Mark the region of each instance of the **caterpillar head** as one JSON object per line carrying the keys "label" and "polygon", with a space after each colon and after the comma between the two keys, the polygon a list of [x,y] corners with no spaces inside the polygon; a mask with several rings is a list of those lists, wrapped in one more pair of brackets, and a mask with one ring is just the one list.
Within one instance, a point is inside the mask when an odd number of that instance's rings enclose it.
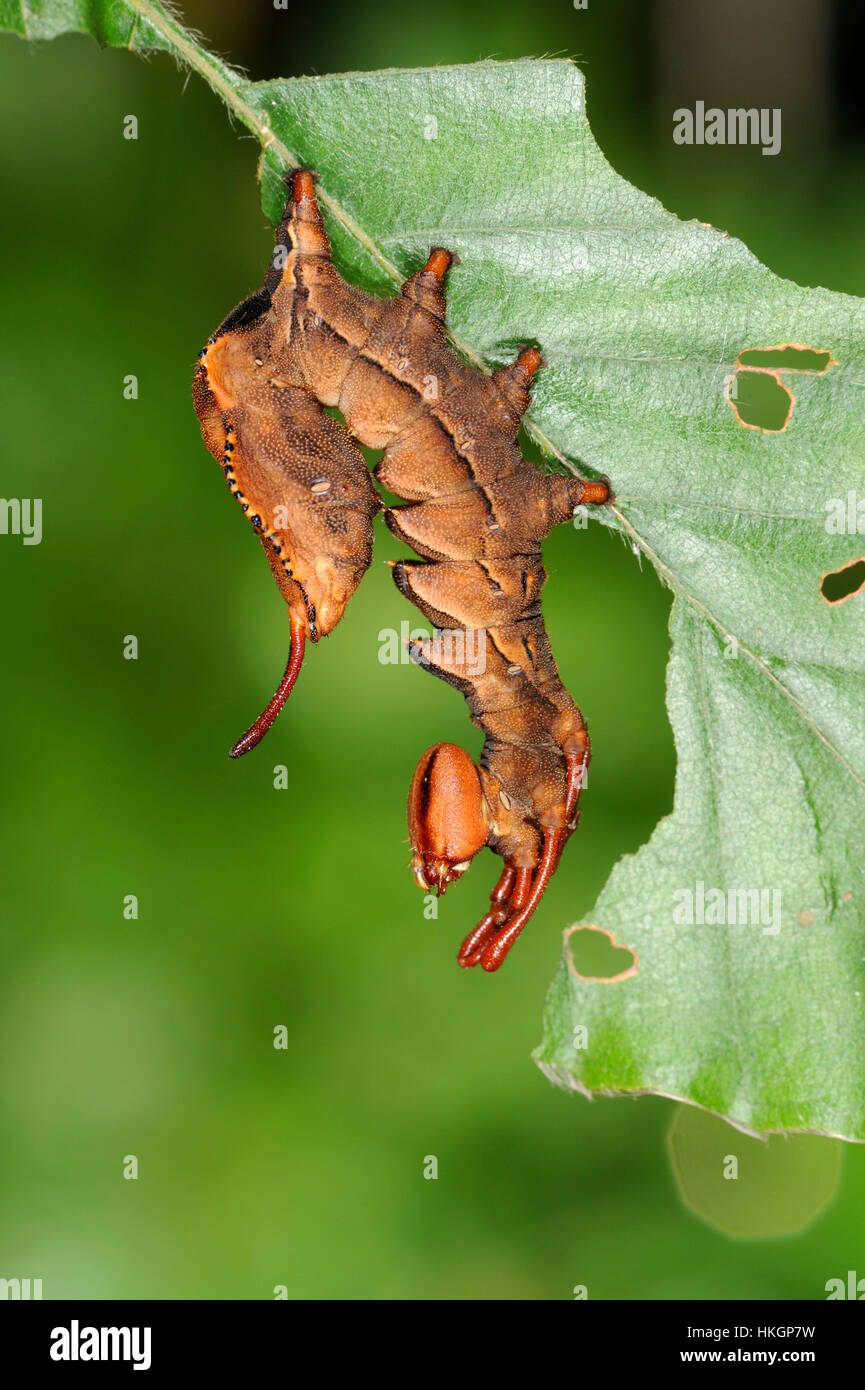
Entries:
{"label": "caterpillar head", "polygon": [[417,885],[428,891],[434,889],[440,897],[448,884],[461,876],[478,850],[487,842],[489,831],[489,816],[478,769],[463,749],[451,743],[439,743],[424,753],[413,776],[408,799],[408,822],[412,853],[412,866]]}

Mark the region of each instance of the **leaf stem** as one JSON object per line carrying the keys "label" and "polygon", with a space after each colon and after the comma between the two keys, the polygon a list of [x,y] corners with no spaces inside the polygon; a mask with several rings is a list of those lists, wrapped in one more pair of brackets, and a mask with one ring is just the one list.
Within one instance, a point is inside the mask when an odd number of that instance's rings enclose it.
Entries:
{"label": "leaf stem", "polygon": [[[197,43],[195,37],[155,0],[126,0],[130,7],[167,41],[172,52],[202,77],[235,116],[257,136],[263,150],[273,149],[286,169],[298,167],[299,157],[282,142],[255,108],[244,99],[244,88],[249,85],[242,75]],[[320,184],[317,188],[317,198],[396,284],[400,283],[399,272],[362,228]],[[469,354],[478,365],[483,365],[481,359],[462,344],[460,349]]]}

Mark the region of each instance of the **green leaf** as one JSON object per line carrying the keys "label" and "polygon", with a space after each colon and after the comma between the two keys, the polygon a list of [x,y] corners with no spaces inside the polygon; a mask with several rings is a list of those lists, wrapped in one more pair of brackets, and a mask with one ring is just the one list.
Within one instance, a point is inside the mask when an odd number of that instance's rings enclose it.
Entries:
{"label": "green leaf", "polygon": [[209,56],[158,6],[143,0],[14,4],[2,0],[0,26],[37,38],[79,28],[108,43],[165,48],[194,67],[262,141],[262,196],[272,221],[281,208],[280,170],[296,162],[317,168],[338,262],[350,278],[385,293],[439,242],[462,257],[450,280],[450,324],[455,341],[473,360],[500,364],[526,339],[541,343],[549,365],[537,380],[530,429],[543,448],[573,469],[611,477],[618,501],[603,523],[620,530],[674,592],[668,702],[678,753],[675,805],[644,848],[616,866],[589,919],[637,957],[636,969],[611,982],[580,979],[571,965],[568,940],[547,1001],[544,1040],[534,1056],[551,1080],[590,1093],[658,1093],[697,1103],[754,1130],[814,1130],[865,1139],[865,931],[865,594],[831,605],[820,594],[820,577],[862,556],[865,509],[865,307],[849,296],[796,286],[773,275],[739,242],[704,224],[681,222],[610,169],[589,131],[582,76],[568,60],[534,60],[251,84]]}
{"label": "green leaf", "polygon": [[[52,39],[68,32],[80,32],[90,34],[105,46],[122,46],[137,50],[170,49],[173,44],[161,27],[162,22],[170,23],[168,14],[157,6],[129,4],[122,0],[0,0],[0,29],[11,31],[24,38],[32,40]],[[157,27],[150,23],[148,12],[152,9],[157,11]]]}

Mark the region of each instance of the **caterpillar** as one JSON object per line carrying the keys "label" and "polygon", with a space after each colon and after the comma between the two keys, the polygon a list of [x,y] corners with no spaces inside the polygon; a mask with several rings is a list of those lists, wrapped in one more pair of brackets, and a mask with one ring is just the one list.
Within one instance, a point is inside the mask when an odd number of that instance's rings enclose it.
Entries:
{"label": "caterpillar", "polygon": [[[437,636],[414,644],[412,657],[461,691],[486,740],[477,766],[457,744],[437,743],[423,754],[410,785],[408,819],[414,877],[422,889],[442,894],[486,845],[503,859],[503,869],[490,897],[490,909],[459,948],[459,965],[496,971],[537,906],[578,818],[577,803],[591,752],[583,716],[560,680],[541,614],[542,540],[580,505],[609,502],[610,485],[541,472],[523,458],[516,440],[542,354],[532,345],[490,376],[464,364],[446,341],[444,280],[455,256],[438,246],[392,299],[379,299],[342,280],[333,264],[311,170],[286,175],[288,199],[265,284],[233,310],[203,347],[194,376],[193,396],[205,443],[222,467],[229,487],[256,531],[289,611],[290,641],[286,671],[270,704],[230,752],[237,758],[259,741],[282,709],[300,670],[306,644],[332,632],[372,558],[372,520],[380,509],[390,530],[421,557],[392,563],[397,588],[434,624]],[[403,505],[383,506],[356,440],[383,453],[374,475]],[[442,632],[482,637],[484,661],[467,660],[466,643],[437,641]],[[338,406],[346,428],[325,411]]]}

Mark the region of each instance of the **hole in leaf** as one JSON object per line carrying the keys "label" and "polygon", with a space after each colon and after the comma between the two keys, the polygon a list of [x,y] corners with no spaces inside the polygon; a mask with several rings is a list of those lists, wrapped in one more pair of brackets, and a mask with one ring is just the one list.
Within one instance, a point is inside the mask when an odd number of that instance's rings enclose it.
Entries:
{"label": "hole in leaf", "polygon": [[770,347],[762,349],[746,349],[739,354],[738,365],[772,370],[781,369],[823,374],[832,361],[831,352],[787,344],[777,347]]}
{"label": "hole in leaf", "polygon": [[793,406],[793,396],[775,375],[767,371],[746,370],[737,372],[730,385],[729,400],[741,424],[769,432],[783,432],[790,417]]}
{"label": "hole in leaf", "polygon": [[795,343],[784,343],[764,348],[746,348],[739,353],[736,363],[738,370],[727,386],[727,398],[741,424],[768,432],[782,432],[788,425],[795,401],[793,394],[781,380],[780,372],[824,375],[830,365],[837,365],[830,351]]}
{"label": "hole in leaf", "polygon": [[607,982],[616,982],[637,974],[638,957],[631,949],[617,944],[613,933],[594,925],[567,928],[564,935],[568,948],[569,965],[577,978]]}
{"label": "hole in leaf", "polygon": [[824,574],[820,583],[820,594],[828,604],[833,605],[841,603],[858,593],[865,587],[865,557],[850,562],[836,571]]}

